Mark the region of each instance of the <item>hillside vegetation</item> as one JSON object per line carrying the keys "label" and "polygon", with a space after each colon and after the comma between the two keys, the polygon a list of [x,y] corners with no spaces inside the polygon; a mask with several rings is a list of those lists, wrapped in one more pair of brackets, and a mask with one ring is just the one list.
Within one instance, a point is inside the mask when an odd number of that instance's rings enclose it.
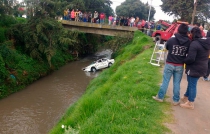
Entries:
{"label": "hillside vegetation", "polygon": [[[94,53],[102,43],[111,39],[107,39],[103,36],[91,34],[82,33],[77,31],[71,31],[64,29],[60,23],[54,19],[50,18],[47,15],[45,18],[35,17],[30,19],[18,18],[12,17],[14,16],[5,15],[0,17],[0,99],[7,97],[11,94],[23,89],[30,84],[35,81],[45,76],[69,62],[75,60],[81,56],[89,54]],[[91,38],[91,40],[87,39]]]}
{"label": "hillside vegetation", "polygon": [[74,104],[67,110],[65,114],[55,127],[48,133],[53,134],[77,133],[82,134],[151,134],[161,134],[171,131],[164,126],[164,123],[169,121],[170,114],[165,113],[171,108],[168,102],[160,103],[153,100],[152,96],[156,94],[159,88],[159,84],[161,81],[161,77],[160,68],[152,65],[148,63],[152,53],[154,45],[151,38],[138,31],[137,31],[132,41],[128,44],[123,46],[119,51],[115,53],[115,62],[112,67],[103,71],[97,78],[93,79],[87,88],[86,93]]}

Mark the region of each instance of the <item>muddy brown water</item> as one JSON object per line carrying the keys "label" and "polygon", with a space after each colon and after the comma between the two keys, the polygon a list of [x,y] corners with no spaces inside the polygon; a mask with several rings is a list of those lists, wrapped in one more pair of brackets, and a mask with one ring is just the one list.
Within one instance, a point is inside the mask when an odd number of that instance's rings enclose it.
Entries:
{"label": "muddy brown water", "polygon": [[59,120],[65,112],[70,105],[80,98],[85,91],[87,86],[91,80],[99,75],[100,71],[94,73],[82,71],[82,68],[88,65],[95,59],[99,58],[98,55],[104,57],[108,57],[103,55],[111,52],[107,50],[97,54],[95,58],[91,57],[83,59],[78,61],[72,62],[68,64],[51,74],[35,82],[19,92],[15,93],[4,99],[0,100],[0,134],[47,134]]}

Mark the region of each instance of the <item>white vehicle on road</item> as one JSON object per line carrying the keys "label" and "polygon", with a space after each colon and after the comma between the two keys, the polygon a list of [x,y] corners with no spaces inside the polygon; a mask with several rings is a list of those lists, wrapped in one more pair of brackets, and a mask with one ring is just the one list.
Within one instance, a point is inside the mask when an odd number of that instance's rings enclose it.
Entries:
{"label": "white vehicle on road", "polygon": [[114,63],[114,59],[113,59],[101,58],[103,59],[98,59],[100,60],[95,61],[90,65],[85,68],[83,68],[83,71],[86,71],[91,72],[89,71],[93,72],[97,71],[97,70],[109,67]]}

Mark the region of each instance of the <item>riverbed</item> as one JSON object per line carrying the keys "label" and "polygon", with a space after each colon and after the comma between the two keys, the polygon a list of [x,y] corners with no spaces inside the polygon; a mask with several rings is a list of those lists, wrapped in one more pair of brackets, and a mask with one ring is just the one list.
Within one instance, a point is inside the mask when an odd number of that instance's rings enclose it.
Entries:
{"label": "riverbed", "polygon": [[88,65],[93,61],[101,57],[105,57],[110,58],[112,51],[110,50],[102,50],[94,55],[93,55],[77,61],[72,62],[62,67],[58,70],[47,76],[38,80],[19,92],[15,93],[4,99],[0,100],[0,125],[1,123],[0,132],[2,134],[47,134],[59,120],[65,112],[67,108],[80,98],[85,91],[87,86],[91,80],[99,75],[101,71],[93,72],[85,72],[81,70]]}

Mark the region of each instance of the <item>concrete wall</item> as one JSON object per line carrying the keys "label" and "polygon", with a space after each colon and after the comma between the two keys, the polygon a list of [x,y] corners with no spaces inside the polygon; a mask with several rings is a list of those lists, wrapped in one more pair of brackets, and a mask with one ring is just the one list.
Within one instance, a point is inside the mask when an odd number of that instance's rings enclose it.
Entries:
{"label": "concrete wall", "polygon": [[114,36],[118,36],[125,33],[129,32],[133,32],[139,29],[137,27],[121,26],[117,26],[102,24],[93,23],[85,22],[80,22],[70,21],[62,20],[61,22],[64,27],[71,30],[76,30],[87,33],[90,33],[104,35]]}

